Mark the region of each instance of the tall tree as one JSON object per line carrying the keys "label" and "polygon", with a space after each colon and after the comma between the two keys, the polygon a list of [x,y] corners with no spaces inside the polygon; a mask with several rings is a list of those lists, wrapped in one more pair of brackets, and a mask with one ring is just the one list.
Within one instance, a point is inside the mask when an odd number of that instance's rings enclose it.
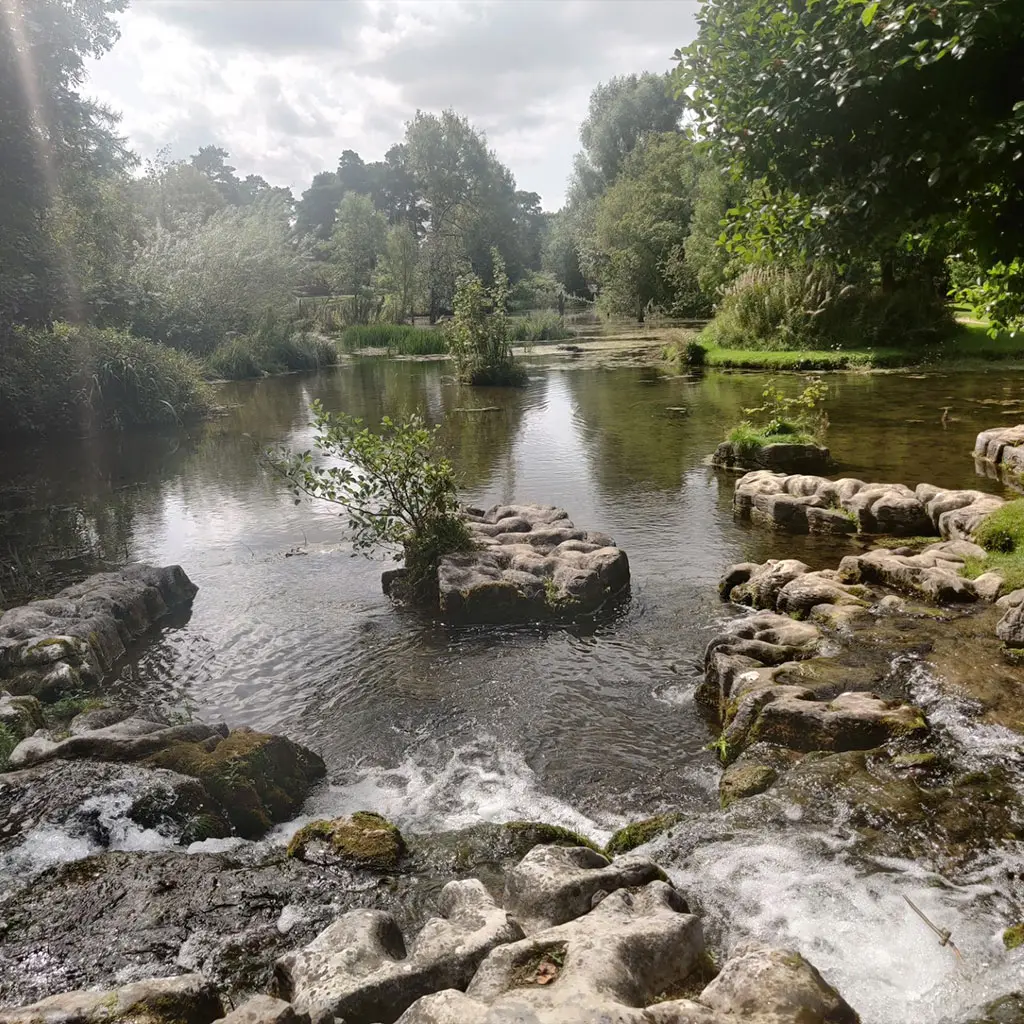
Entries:
{"label": "tall tree", "polygon": [[419,242],[411,227],[405,223],[399,223],[389,228],[384,249],[379,262],[377,278],[379,289],[384,298],[384,312],[392,322],[401,323],[413,317],[419,295]]}
{"label": "tall tree", "polygon": [[72,304],[77,288],[72,268],[62,264],[61,253],[47,233],[47,212],[60,195],[69,195],[77,178],[120,172],[131,157],[113,130],[117,120],[109,111],[81,97],[77,90],[85,78],[84,58],[101,56],[117,40],[118,30],[113,15],[126,7],[125,0],[0,0],[0,257],[0,328],[14,321],[44,319],[56,309]]}
{"label": "tall tree", "polygon": [[810,255],[844,259],[869,254],[890,265],[894,253],[915,241],[920,246],[941,245],[952,224],[986,266],[1015,260],[1024,250],[1024,12],[1020,0],[933,0],[923,5],[894,0],[707,0],[701,11],[695,44],[677,54],[681,62],[675,73],[676,94],[688,96],[720,163],[767,184],[772,199],[743,213],[732,232],[770,247],[788,246]]}
{"label": "tall tree", "polygon": [[328,252],[337,292],[351,297],[350,303],[352,320],[362,323],[367,322],[375,310],[375,298],[372,287],[373,276],[379,259],[385,248],[387,231],[386,220],[374,207],[370,197],[349,191],[344,197],[338,209],[334,230],[328,248]]}

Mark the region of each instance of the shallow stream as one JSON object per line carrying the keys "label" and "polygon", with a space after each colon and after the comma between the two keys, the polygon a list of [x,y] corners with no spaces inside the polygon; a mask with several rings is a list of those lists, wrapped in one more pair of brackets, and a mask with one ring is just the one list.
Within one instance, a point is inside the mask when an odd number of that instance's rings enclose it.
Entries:
{"label": "shallow stream", "polygon": [[[729,425],[757,401],[767,375],[711,373],[664,378],[651,368],[585,369],[538,357],[523,391],[477,391],[452,385],[447,363],[361,360],[326,373],[223,386],[224,416],[199,428],[168,435],[55,442],[0,452],[0,559],[55,586],[124,559],[181,564],[200,589],[189,621],[167,627],[123,667],[112,694],[131,704],[287,733],[324,754],[332,784],[314,799],[313,814],[374,808],[410,830],[435,830],[480,820],[542,819],[567,825],[602,840],[621,824],[669,808],[689,811],[689,824],[651,849],[698,905],[725,921],[720,943],[751,936],[799,946],[870,1023],[963,1021],[977,1005],[1021,984],[1024,950],[1007,955],[999,939],[1007,910],[1006,883],[1024,870],[1021,851],[1005,853],[954,881],[931,876],[911,862],[868,861],[854,850],[841,820],[831,829],[802,827],[799,817],[740,828],[717,810],[719,767],[706,747],[711,732],[691,699],[703,648],[727,612],[717,600],[717,578],[728,563],[789,555],[823,567],[851,548],[848,543],[773,535],[732,519],[730,478],[708,470],[704,461]],[[575,628],[445,628],[392,606],[379,590],[380,564],[353,554],[334,511],[294,499],[255,459],[263,446],[310,447],[309,402],[367,418],[418,411],[437,423],[472,504],[525,500],[562,505],[579,526],[610,532],[630,556],[632,598],[610,622]],[[842,474],[868,479],[1002,490],[1001,485],[976,474],[970,450],[979,429],[1024,421],[1024,377],[993,373],[833,374],[828,439]],[[913,682],[963,764],[1021,763],[1021,736],[977,721],[932,678]],[[953,933],[964,960],[939,944],[900,898],[905,894]],[[37,844],[38,856],[61,856],[59,835]],[[122,845],[145,844],[145,837],[124,835]]]}

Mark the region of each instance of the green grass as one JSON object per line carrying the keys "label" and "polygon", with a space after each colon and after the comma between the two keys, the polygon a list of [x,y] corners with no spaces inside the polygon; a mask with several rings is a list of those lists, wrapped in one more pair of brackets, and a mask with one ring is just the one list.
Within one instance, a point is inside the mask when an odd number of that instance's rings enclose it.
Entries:
{"label": "green grass", "polygon": [[414,356],[441,354],[447,351],[446,339],[443,331],[437,328],[419,327],[403,324],[381,324],[348,326],[341,334],[340,345],[348,351],[363,349],[386,349],[391,354]]}
{"label": "green grass", "polygon": [[997,571],[1003,578],[1006,592],[1024,587],[1024,498],[1007,503],[987,516],[974,533],[974,541],[986,550],[985,558],[967,558],[964,575],[972,579],[990,571]]}
{"label": "green grass", "polygon": [[269,374],[318,369],[336,364],[338,360],[337,347],[331,339],[316,334],[275,332],[274,337],[261,337],[259,333],[236,337],[221,344],[205,360],[206,376],[215,379],[242,380],[259,378]]}
{"label": "green grass", "polygon": [[566,325],[562,317],[555,312],[533,312],[524,316],[511,317],[509,321],[509,340],[514,343],[527,343],[568,339],[575,335]]}
{"label": "green grass", "polygon": [[727,435],[726,440],[734,446],[738,455],[743,456],[754,452],[765,446],[772,444],[812,444],[816,443],[813,436],[795,428],[791,431],[784,432],[770,433],[751,424],[744,422],[731,429]]}
{"label": "green grass", "polygon": [[1011,335],[1005,332],[992,339],[985,324],[961,322],[949,338],[930,346],[891,346],[860,349],[824,350],[803,349],[791,350],[747,350],[735,348],[723,348],[708,342],[702,334],[701,343],[706,347],[705,364],[710,367],[740,369],[792,370],[829,370],[912,367],[926,365],[958,366],[967,369],[995,362],[1024,362],[1024,334]]}

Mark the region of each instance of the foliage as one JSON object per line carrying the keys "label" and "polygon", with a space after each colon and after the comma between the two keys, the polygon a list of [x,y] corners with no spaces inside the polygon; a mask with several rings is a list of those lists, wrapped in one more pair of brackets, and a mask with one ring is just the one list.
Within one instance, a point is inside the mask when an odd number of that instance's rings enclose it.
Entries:
{"label": "foliage", "polygon": [[317,369],[336,364],[338,360],[337,346],[331,339],[312,333],[299,331],[294,320],[267,311],[250,334],[231,337],[215,349],[205,360],[207,376],[219,379],[254,379],[269,374]]}
{"label": "foliage", "polygon": [[564,294],[589,299],[593,299],[593,290],[582,272],[575,228],[575,219],[567,208],[557,213],[548,215],[547,233],[542,252],[541,263],[543,272],[553,277]]}
{"label": "foliage", "polygon": [[333,465],[318,465],[311,450],[294,456],[284,452],[271,457],[274,465],[285,475],[297,496],[301,493],[339,505],[347,519],[356,549],[368,553],[381,546],[400,545],[406,566],[416,581],[426,578],[442,555],[469,547],[470,539],[457,500],[454,471],[449,461],[435,454],[435,431],[427,429],[417,415],[400,422],[385,416],[377,433],[364,426],[362,420],[326,412],[318,401],[313,404],[316,449],[320,457],[330,460]]}
{"label": "foliage", "polygon": [[0,723],[0,772],[8,771],[10,755],[18,744],[19,740],[13,731],[4,723]]}
{"label": "foliage", "polygon": [[883,272],[899,252],[943,249],[955,234],[958,245],[977,254],[985,269],[1016,260],[1024,246],[1024,104],[1018,71],[1024,58],[1024,20],[1016,0],[939,0],[925,5],[897,0],[839,0],[836,4],[795,0],[708,0],[700,11],[697,41],[676,55],[681,61],[673,76],[677,95],[686,94],[717,162],[765,186],[761,201],[736,212],[730,230],[733,240],[749,239],[758,247],[827,259],[878,258]]}
{"label": "foliage", "polygon": [[1024,551],[1024,498],[1006,503],[988,515],[974,532],[973,540],[987,551],[1008,553],[1019,549]]}
{"label": "foliage", "polygon": [[509,320],[506,310],[508,299],[508,281],[500,254],[495,250],[493,254],[494,284],[488,289],[474,274],[460,278],[454,302],[454,317],[445,327],[449,349],[456,361],[460,379],[468,383],[480,385],[520,385],[525,384],[526,374],[515,362],[509,338]]}
{"label": "foliage", "polygon": [[346,329],[341,336],[340,343],[349,351],[370,348],[387,349],[389,353],[417,356],[443,353],[448,351],[447,341],[444,333],[438,329],[395,324],[380,323],[376,324],[354,326]]}
{"label": "foliage", "polygon": [[796,434],[801,428],[813,430],[820,423],[823,404],[829,393],[829,387],[820,378],[812,378],[796,396],[785,395],[773,379],[768,382],[762,392],[763,403],[759,406],[743,409],[746,415],[761,421],[761,429],[768,435]]}
{"label": "foliage", "polygon": [[193,221],[179,233],[158,230],[152,241],[140,251],[131,274],[141,296],[131,322],[138,334],[201,354],[209,353],[230,331],[248,331],[268,308],[282,308],[290,303],[304,269],[303,253],[292,241],[288,206],[276,196],[242,207],[224,208],[201,223]]}
{"label": "foliage", "polygon": [[334,291],[346,296],[350,308],[349,323],[367,323],[376,316],[378,302],[372,284],[375,268],[387,245],[387,222],[375,209],[372,200],[367,196],[351,192],[345,195],[338,208],[334,229],[327,250]]}
{"label": "foliage", "polygon": [[52,231],[54,201],[90,191],[95,180],[122,173],[133,160],[114,130],[117,119],[110,111],[81,96],[76,90],[86,78],[86,60],[106,53],[119,36],[114,15],[124,9],[127,0],[36,0],[31,4],[18,0],[0,0],[0,201],[0,330],[13,323],[38,323],[78,308],[79,294],[73,266]]}
{"label": "foliage", "polygon": [[121,331],[58,323],[49,328],[19,328],[0,340],[0,432],[88,431],[97,427],[129,428],[173,424],[205,414],[211,406],[211,393],[202,381],[200,367],[189,355],[148,342]]}
{"label": "foliage", "polygon": [[420,257],[419,242],[413,230],[405,223],[393,227],[388,231],[383,252],[380,257],[376,285],[383,298],[383,317],[399,325],[413,317],[420,295]]}
{"label": "foliage", "polygon": [[564,307],[565,289],[554,273],[547,271],[538,271],[530,270],[511,288],[510,305],[513,310],[524,311],[547,310]]}
{"label": "foliage", "polygon": [[747,421],[730,429],[726,435],[726,440],[732,445],[737,457],[742,459],[751,457],[764,446],[772,444],[805,444],[814,443],[815,439],[813,435],[797,430],[784,429],[774,432],[755,426]]}
{"label": "foliage", "polygon": [[797,268],[770,264],[748,268],[726,289],[715,318],[701,337],[707,345],[740,349],[829,349],[860,348],[881,344],[924,345],[951,335],[954,323],[946,307],[933,291],[911,283],[888,294],[852,272],[844,275],[828,264]]}
{"label": "foliage", "polygon": [[707,361],[707,349],[700,342],[691,338],[685,342],[681,349],[673,349],[673,357],[688,367],[703,367]]}
{"label": "foliage", "polygon": [[510,318],[508,332],[509,340],[516,343],[527,343],[543,341],[562,340],[573,337],[573,333],[565,324],[563,317],[553,312],[532,312],[526,315]]}

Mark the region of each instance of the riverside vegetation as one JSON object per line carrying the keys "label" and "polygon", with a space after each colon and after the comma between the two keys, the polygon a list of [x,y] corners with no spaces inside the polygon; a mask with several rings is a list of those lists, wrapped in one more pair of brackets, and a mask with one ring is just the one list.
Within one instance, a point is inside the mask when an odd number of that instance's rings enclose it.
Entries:
{"label": "riverside vegetation", "polygon": [[[603,316],[712,318],[701,340],[707,366],[807,369],[1019,358],[1024,290],[1020,261],[1022,109],[997,83],[1017,65],[1021,29],[1011,4],[943,1],[926,8],[847,1],[813,13],[794,3],[775,8],[766,0],[709,0],[699,16],[698,35],[670,74],[627,75],[596,86],[585,118],[565,208],[545,214],[535,193],[523,191],[477,129],[454,111],[416,114],[382,160],[368,163],[348,149],[298,197],[254,174],[239,175],[222,148],[202,145],[188,160],[140,162],[116,133],[116,115],[82,98],[86,56],[110,49],[125,0],[41,0],[41,16],[21,26],[44,108],[64,112],[49,128],[44,152],[34,142],[33,115],[15,78],[4,79],[3,149],[10,155],[0,207],[4,275],[0,296],[0,404],[6,433],[170,423],[202,415],[211,400],[202,378],[243,377],[331,365],[338,349],[379,349],[406,355],[438,353],[440,338],[411,328],[415,317],[460,319],[455,297],[466,276],[502,296],[503,313],[526,309],[486,340],[455,325],[448,337],[465,377],[508,378],[507,343],[564,339],[566,304],[593,303]],[[58,359],[70,367],[50,386],[34,385]],[[490,375],[480,370],[480,344],[506,369]],[[953,298],[976,319],[965,328],[950,315]],[[483,291],[461,303],[493,305],[493,294]],[[87,135],[95,143],[83,158],[74,140]],[[921,111],[916,98],[925,94],[943,98]],[[779,130],[761,131],[768,110]],[[368,326],[383,333],[359,336],[347,332]],[[20,52],[7,26],[3,46]]]}

